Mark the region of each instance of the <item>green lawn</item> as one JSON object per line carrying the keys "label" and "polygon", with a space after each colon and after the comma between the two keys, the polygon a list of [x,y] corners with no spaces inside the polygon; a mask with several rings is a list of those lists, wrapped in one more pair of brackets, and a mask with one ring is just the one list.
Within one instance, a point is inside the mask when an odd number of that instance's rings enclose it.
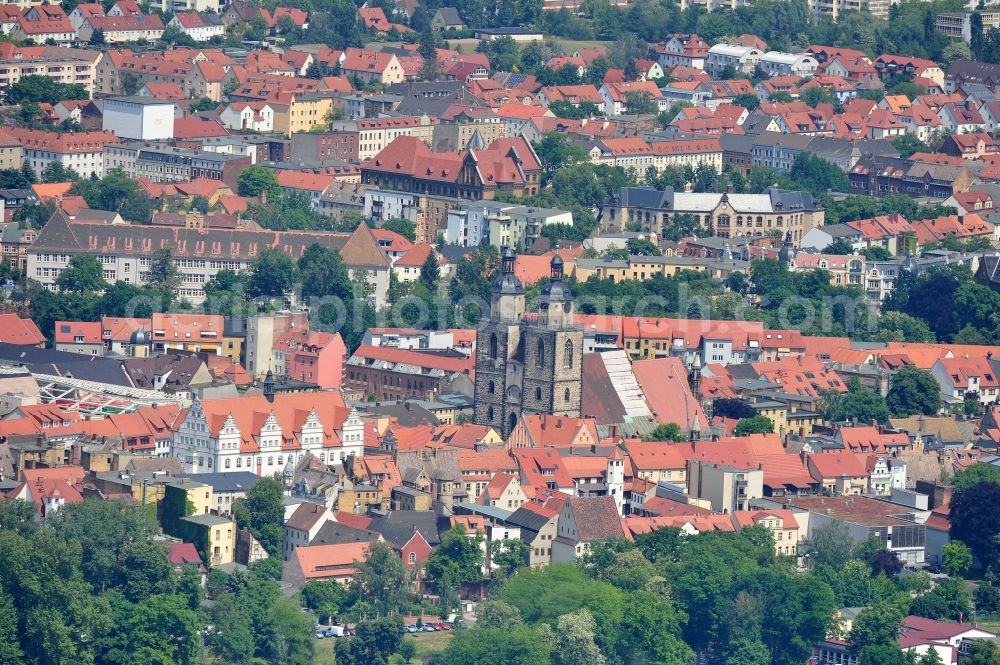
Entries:
{"label": "green lawn", "polygon": [[[451,631],[439,631],[441,632],[408,634],[404,636],[404,640],[413,640],[416,644],[415,658],[411,661],[411,665],[420,665],[422,657],[437,654],[445,648],[452,636]],[[334,646],[339,638],[316,639],[316,657],[314,661],[315,665],[334,665]]]}
{"label": "green lawn", "polygon": [[605,47],[610,48],[614,42],[595,40],[571,40],[557,37],[555,40],[560,47],[568,53],[571,53],[578,49],[584,48]]}
{"label": "green lawn", "polygon": [[415,656],[411,663],[421,663],[422,656],[429,656],[443,651],[452,637],[452,631],[441,631],[432,633],[419,633],[405,636],[404,639],[410,639],[414,641],[417,647]]}

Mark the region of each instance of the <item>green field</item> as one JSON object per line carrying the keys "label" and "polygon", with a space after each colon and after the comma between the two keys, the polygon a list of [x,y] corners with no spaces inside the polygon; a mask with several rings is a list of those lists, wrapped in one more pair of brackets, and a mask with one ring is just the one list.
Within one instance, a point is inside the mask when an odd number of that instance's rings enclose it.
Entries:
{"label": "green field", "polygon": [[610,49],[614,42],[594,40],[572,40],[560,38],[555,38],[554,41],[564,50],[568,53],[571,53],[578,49],[584,48],[605,47]]}
{"label": "green field", "polygon": [[[419,633],[412,635],[406,634],[403,640],[413,640],[416,644],[415,656],[411,661],[411,665],[420,665],[423,657],[433,655],[443,650],[451,639],[452,634],[449,630],[431,633]],[[315,665],[334,665],[335,661],[333,651],[337,638],[316,640],[316,657],[314,661]]]}

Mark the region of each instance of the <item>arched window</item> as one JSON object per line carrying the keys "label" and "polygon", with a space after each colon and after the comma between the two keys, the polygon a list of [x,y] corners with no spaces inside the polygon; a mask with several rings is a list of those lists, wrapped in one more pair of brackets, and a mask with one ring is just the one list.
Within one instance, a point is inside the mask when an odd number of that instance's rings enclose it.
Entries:
{"label": "arched window", "polygon": [[490,394],[495,394],[495,383],[491,380],[488,384],[488,390]]}
{"label": "arched window", "polygon": [[572,342],[570,339],[566,339],[564,346],[564,368],[569,369],[573,367],[573,359],[574,347]]}
{"label": "arched window", "polygon": [[538,367],[545,367],[545,347],[544,340],[539,339],[537,344],[537,348],[536,361]]}
{"label": "arched window", "polygon": [[489,351],[491,360],[497,358],[498,345],[497,338],[495,334],[491,334],[490,341],[490,346]]}
{"label": "arched window", "polygon": [[569,402],[571,398],[571,394],[569,388],[564,389],[564,400],[565,402]]}
{"label": "arched window", "polygon": [[510,430],[514,429],[517,423],[517,414],[515,413],[511,413],[509,417],[509,426]]}
{"label": "arched window", "polygon": [[492,406],[489,406],[487,410],[487,419],[491,421],[493,420],[494,416],[494,410]]}
{"label": "arched window", "polygon": [[536,387],[535,392],[535,400],[539,402],[542,398],[542,392],[540,387]]}

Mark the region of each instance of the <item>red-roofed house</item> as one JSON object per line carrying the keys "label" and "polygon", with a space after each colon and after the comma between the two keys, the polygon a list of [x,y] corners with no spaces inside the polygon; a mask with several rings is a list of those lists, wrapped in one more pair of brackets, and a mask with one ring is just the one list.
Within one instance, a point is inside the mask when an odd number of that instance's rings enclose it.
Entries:
{"label": "red-roofed house", "polygon": [[619,513],[616,507],[615,498],[611,496],[595,496],[593,497],[572,497],[565,502],[558,518],[557,535],[552,544],[552,561],[570,563],[589,552],[593,543],[625,537]]}
{"label": "red-roofed house", "polygon": [[357,565],[367,559],[370,544],[366,542],[353,542],[349,543],[326,545],[315,545],[296,548],[285,567],[283,579],[296,589],[300,589],[307,581],[333,581],[345,586],[349,584],[357,573]]}
{"label": "red-roofed house", "polygon": [[527,502],[528,498],[525,494],[517,476],[513,474],[499,473],[493,476],[477,500],[482,505],[501,508],[505,510],[514,511],[522,505]]}
{"label": "red-roofed house", "polygon": [[56,350],[77,353],[87,355],[102,355],[104,350],[100,322],[80,322],[59,321],[55,322],[55,334],[54,338]]}
{"label": "red-roofed house", "polygon": [[982,356],[974,357],[965,356],[954,358],[939,358],[930,370],[938,382],[942,394],[952,400],[962,400],[975,396],[982,405],[993,404],[1000,393],[1000,384],[988,359]]}
{"label": "red-roofed house", "polygon": [[334,333],[293,329],[286,332],[273,346],[271,368],[275,376],[317,385],[321,388],[334,390],[339,389],[342,383],[346,348],[339,333]]}
{"label": "red-roofed house", "polygon": [[46,341],[45,337],[31,319],[22,319],[15,314],[3,313],[0,317],[0,343],[44,348]]}
{"label": "red-roofed house", "polygon": [[62,467],[27,469],[22,470],[20,479],[23,484],[12,497],[34,503],[40,516],[45,517],[57,511],[68,504],[75,504],[83,502],[82,483],[85,472],[81,466],[60,466]]}
{"label": "red-roofed house", "polygon": [[248,470],[262,476],[282,473],[293,466],[309,452],[325,463],[341,462],[349,455],[360,458],[363,451],[364,427],[359,417],[345,406],[342,396],[336,392],[311,393],[282,393],[266,397],[262,395],[245,395],[239,398],[201,400],[194,403],[173,435],[171,454],[180,459],[186,472],[223,472]]}
{"label": "red-roofed house", "polygon": [[508,447],[513,449],[551,447],[593,446],[598,444],[600,440],[594,419],[543,414],[530,414],[522,417],[508,438]]}
{"label": "red-roofed house", "polygon": [[730,516],[734,526],[738,530],[749,527],[760,526],[770,531],[775,543],[775,552],[778,555],[793,556],[798,554],[798,543],[805,535],[800,529],[800,525],[791,510],[783,509],[776,510],[742,511],[734,511]]}
{"label": "red-roofed house", "polygon": [[867,491],[869,474],[866,467],[865,456],[845,450],[806,456],[806,464],[811,475],[821,484],[824,491],[836,495],[861,495]]}

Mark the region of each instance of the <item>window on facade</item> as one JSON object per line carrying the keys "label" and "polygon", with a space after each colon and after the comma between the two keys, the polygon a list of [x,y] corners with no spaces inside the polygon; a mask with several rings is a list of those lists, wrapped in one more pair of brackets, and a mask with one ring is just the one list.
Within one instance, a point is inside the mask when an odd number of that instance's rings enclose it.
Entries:
{"label": "window on facade", "polygon": [[544,359],[545,349],[544,340],[539,339],[537,345],[537,352],[536,363],[538,367],[544,367],[545,363]]}
{"label": "window on facade", "polygon": [[535,397],[536,401],[540,401],[542,398],[542,392],[540,387],[536,387],[535,392]]}
{"label": "window on facade", "polygon": [[490,341],[490,345],[489,350],[491,359],[496,359],[497,357],[498,344],[496,335],[491,333]]}
{"label": "window on facade", "polygon": [[408,555],[408,561],[411,565],[415,563],[415,553],[411,551]]}
{"label": "window on facade", "polygon": [[573,344],[571,340],[567,339],[564,345],[564,368],[568,369],[573,367],[573,356],[574,348]]}

